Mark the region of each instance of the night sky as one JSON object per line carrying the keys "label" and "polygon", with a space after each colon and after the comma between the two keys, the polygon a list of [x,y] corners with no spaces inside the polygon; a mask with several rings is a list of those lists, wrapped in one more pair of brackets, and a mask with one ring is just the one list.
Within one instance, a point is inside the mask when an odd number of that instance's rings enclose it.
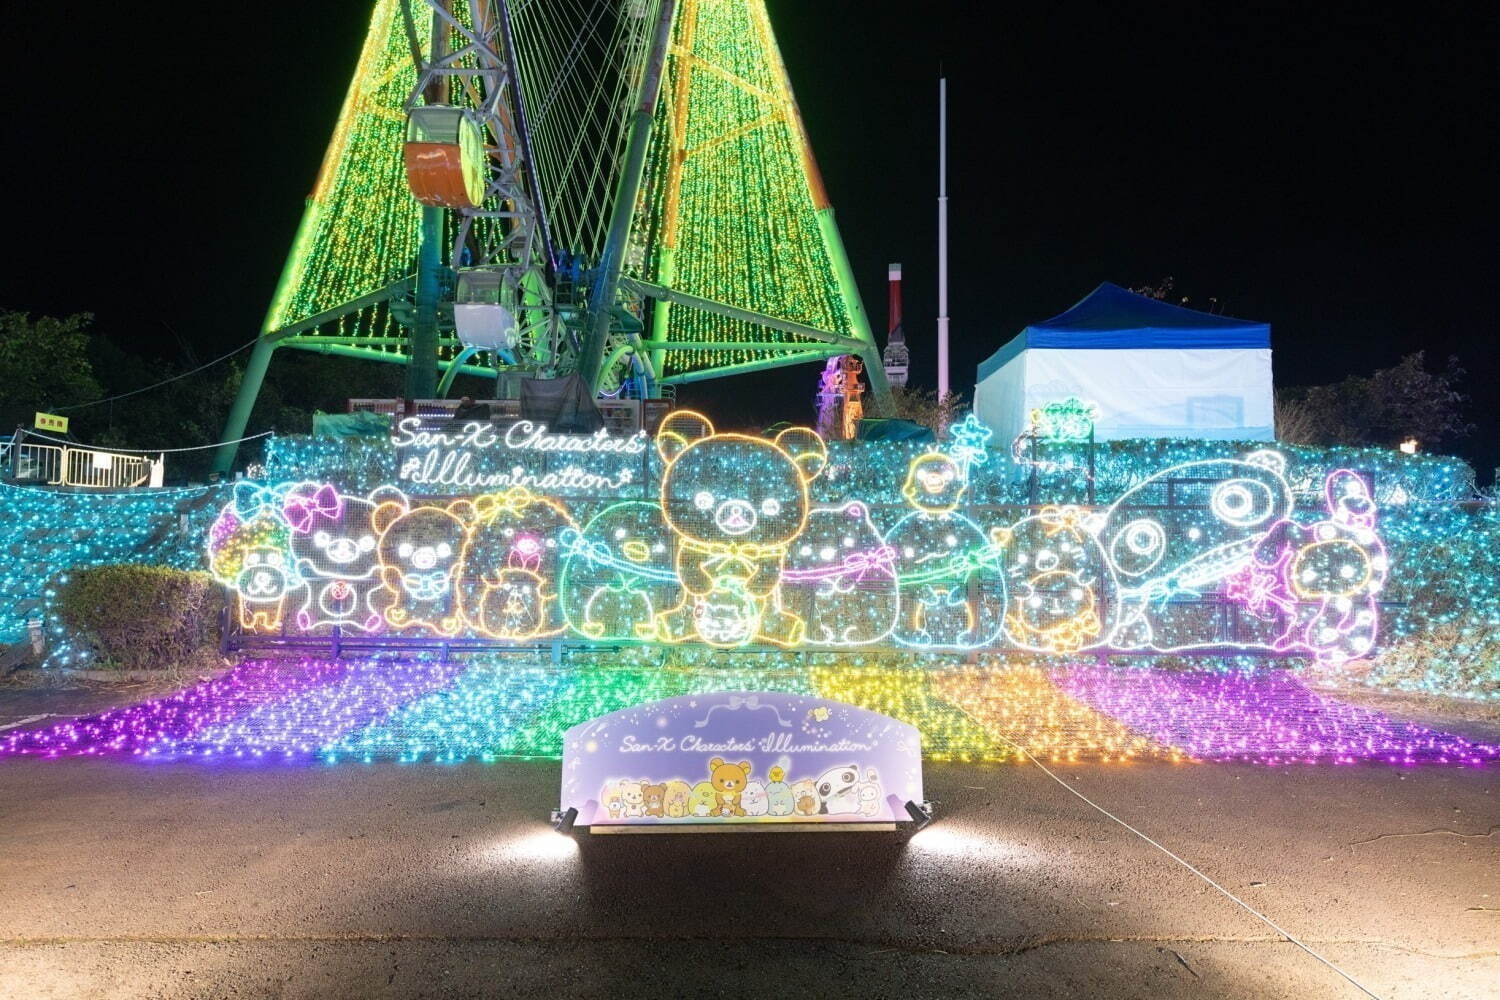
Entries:
{"label": "night sky", "polygon": [[[1486,471],[1500,463],[1494,390],[1500,371],[1494,308],[1497,60],[1500,32],[1476,3],[1465,16],[1441,5],[1257,11],[1234,5],[1153,5],[1133,12],[1114,5],[771,1],[771,15],[876,331],[885,330],[885,264],[905,264],[907,331],[916,383],[935,385],[937,75],[949,76],[953,386],[971,391],[975,365],[1027,323],[1056,315],[1105,279],[1131,287],[1170,277],[1194,305],[1271,323],[1277,383],[1310,385],[1385,366],[1420,348],[1434,367],[1454,353],[1465,367],[1476,435],[1456,448]],[[249,340],[258,330],[364,37],[369,4],[269,1],[242,5],[114,5],[59,23],[57,9],[27,4],[8,15],[13,45],[1,71],[10,100],[3,182],[11,201],[0,306],[42,313],[95,312],[98,330],[138,351],[206,360]],[[800,366],[744,384],[759,407],[726,417],[810,419],[816,368]]]}

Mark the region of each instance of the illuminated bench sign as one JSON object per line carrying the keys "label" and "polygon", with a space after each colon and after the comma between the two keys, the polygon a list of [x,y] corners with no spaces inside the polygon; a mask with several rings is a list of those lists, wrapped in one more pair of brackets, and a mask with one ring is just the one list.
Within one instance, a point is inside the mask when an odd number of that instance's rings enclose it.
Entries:
{"label": "illuminated bench sign", "polygon": [[641,479],[643,458],[650,445],[643,430],[627,437],[614,436],[602,429],[591,435],[556,434],[530,421],[520,421],[501,431],[487,421],[470,422],[450,430],[426,428],[418,418],[407,418],[398,424],[390,440],[397,453],[398,477],[415,492],[479,492],[519,487],[541,492],[591,493],[607,495]]}
{"label": "illuminated bench sign", "polygon": [[785,829],[888,829],[911,818],[904,804],[923,802],[920,735],[916,727],[859,707],[812,696],[769,692],[723,692],[682,696],[621,710],[573,727],[564,734],[561,811],[578,810],[575,825],[589,827],[593,833],[688,830],[749,825]]}

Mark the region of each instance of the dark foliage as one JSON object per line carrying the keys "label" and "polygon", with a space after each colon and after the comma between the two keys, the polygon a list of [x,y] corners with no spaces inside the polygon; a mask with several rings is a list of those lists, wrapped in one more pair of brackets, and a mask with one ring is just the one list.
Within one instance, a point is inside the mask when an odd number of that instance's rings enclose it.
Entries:
{"label": "dark foliage", "polygon": [[99,661],[125,669],[164,669],[183,663],[205,647],[216,646],[219,614],[224,602],[223,591],[209,574],[152,566],[108,565],[73,571],[59,589],[56,610],[63,624],[76,638],[92,646]]}

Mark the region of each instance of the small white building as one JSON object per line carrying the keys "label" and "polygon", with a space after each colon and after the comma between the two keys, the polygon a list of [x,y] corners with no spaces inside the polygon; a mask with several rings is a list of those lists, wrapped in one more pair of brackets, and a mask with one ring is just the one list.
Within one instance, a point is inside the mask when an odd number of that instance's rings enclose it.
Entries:
{"label": "small white building", "polygon": [[979,366],[974,398],[974,412],[996,433],[996,442],[1009,442],[1027,428],[1031,410],[1072,396],[1095,405],[1095,440],[1131,438],[1182,438],[1269,441],[1274,439],[1273,386],[1269,324],[1210,314],[1174,306],[1105,282],[1065,313],[1027,327]]}

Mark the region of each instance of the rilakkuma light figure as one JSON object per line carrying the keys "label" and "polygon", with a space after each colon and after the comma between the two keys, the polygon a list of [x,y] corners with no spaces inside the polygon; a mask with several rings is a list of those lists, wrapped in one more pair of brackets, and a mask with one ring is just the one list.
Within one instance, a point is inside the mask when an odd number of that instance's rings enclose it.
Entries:
{"label": "rilakkuma light figure", "polygon": [[458,499],[445,507],[427,506],[410,507],[406,502],[388,501],[377,506],[371,521],[380,533],[377,551],[380,561],[381,590],[374,595],[371,602],[391,626],[398,629],[416,628],[449,637],[457,635],[464,627],[457,594],[461,554],[476,516],[473,502]]}
{"label": "rilakkuma light figure", "polygon": [[785,609],[781,600],[782,572],[788,546],[805,528],[809,506],[808,485],[827,464],[827,448],[810,428],[788,427],[772,439],[716,432],[707,417],[688,411],[675,411],[662,423],[655,442],[665,465],[662,475],[661,508],[667,524],[677,537],[676,571],[685,594],[677,607],[656,614],[655,639],[677,642],[694,636],[714,646],[729,647],[757,641],[792,647],[804,641],[807,626],[800,616]]}

